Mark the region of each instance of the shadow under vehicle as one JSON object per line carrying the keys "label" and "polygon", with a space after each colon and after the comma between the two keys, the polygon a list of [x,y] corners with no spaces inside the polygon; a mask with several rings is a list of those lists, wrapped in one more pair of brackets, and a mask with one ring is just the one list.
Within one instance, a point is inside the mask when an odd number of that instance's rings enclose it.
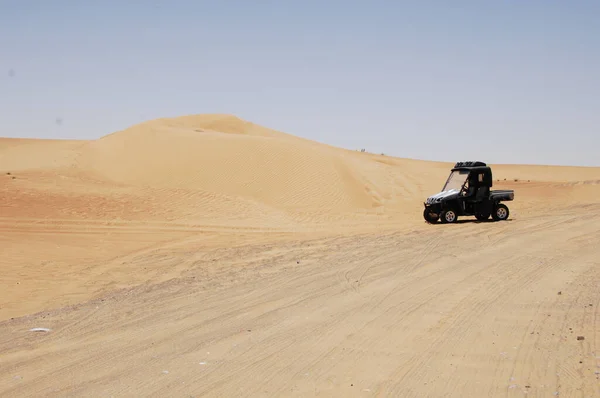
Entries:
{"label": "shadow under vehicle", "polygon": [[487,220],[491,216],[494,221],[508,220],[509,210],[507,206],[501,202],[514,200],[514,190],[490,190],[493,184],[492,171],[486,163],[478,161],[456,162],[444,186],[440,192],[427,198],[423,214],[425,220],[429,223],[437,223],[439,219],[443,223],[455,223],[459,216],[474,216],[481,221]]}

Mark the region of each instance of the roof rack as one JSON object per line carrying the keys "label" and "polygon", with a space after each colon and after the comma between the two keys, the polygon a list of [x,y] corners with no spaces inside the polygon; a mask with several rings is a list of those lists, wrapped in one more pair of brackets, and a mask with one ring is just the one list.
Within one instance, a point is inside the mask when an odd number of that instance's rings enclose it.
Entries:
{"label": "roof rack", "polygon": [[459,161],[458,163],[457,161],[454,167],[454,168],[473,167],[487,166],[486,163],[479,161]]}

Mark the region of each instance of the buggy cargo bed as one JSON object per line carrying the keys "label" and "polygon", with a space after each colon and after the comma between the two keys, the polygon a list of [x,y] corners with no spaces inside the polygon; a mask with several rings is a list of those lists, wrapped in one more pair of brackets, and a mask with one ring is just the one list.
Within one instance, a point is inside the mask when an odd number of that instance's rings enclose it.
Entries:
{"label": "buggy cargo bed", "polygon": [[492,190],[490,193],[490,198],[491,200],[512,201],[514,198],[514,190]]}

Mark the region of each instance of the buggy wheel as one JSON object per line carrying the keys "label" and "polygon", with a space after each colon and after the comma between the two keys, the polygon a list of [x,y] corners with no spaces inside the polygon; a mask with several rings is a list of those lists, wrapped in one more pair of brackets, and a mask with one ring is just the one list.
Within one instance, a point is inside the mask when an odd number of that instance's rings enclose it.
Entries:
{"label": "buggy wheel", "polygon": [[496,221],[503,221],[508,219],[509,215],[509,210],[507,206],[503,204],[499,204],[494,207],[494,210],[492,214],[492,218]]}
{"label": "buggy wheel", "polygon": [[431,223],[435,223],[437,222],[439,218],[439,214],[433,211],[429,208],[425,208],[423,214],[423,216],[426,222]]}
{"label": "buggy wheel", "polygon": [[452,209],[448,209],[441,212],[440,218],[442,223],[454,223],[456,222],[458,217],[456,212]]}

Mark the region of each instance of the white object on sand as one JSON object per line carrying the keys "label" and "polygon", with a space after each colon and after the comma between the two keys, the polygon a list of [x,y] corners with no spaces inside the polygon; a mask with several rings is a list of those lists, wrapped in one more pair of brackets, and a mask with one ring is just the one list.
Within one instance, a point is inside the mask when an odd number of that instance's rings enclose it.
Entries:
{"label": "white object on sand", "polygon": [[35,332],[48,332],[52,329],[46,328],[33,328],[28,331]]}

